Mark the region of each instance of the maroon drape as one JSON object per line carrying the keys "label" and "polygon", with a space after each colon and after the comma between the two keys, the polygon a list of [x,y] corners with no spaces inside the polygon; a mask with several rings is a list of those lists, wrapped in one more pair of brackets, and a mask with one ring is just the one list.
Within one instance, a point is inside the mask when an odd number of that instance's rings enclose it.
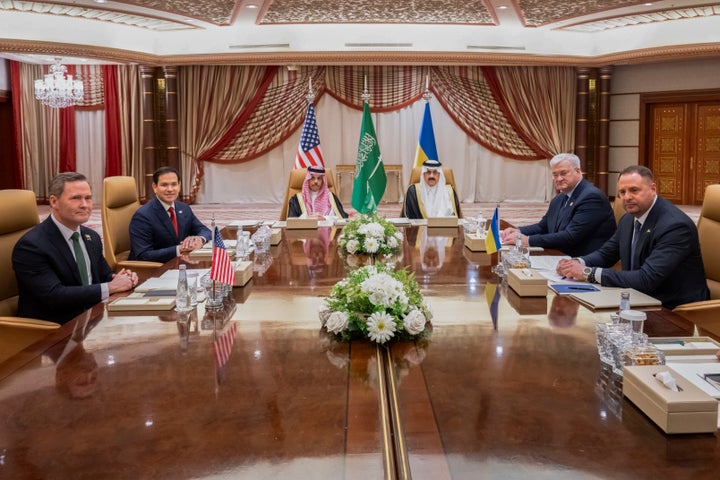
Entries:
{"label": "maroon drape", "polygon": [[106,147],[105,172],[105,176],[116,176],[122,174],[122,156],[121,141],[120,118],[118,94],[118,78],[116,65],[102,65],[102,74],[104,85],[105,123]]}
{"label": "maroon drape", "polygon": [[[59,108],[60,142],[59,172],[72,172],[76,170],[76,139],[75,116],[75,106]],[[75,75],[75,67],[72,65],[67,65],[67,75]]]}
{"label": "maroon drape", "polygon": [[16,146],[13,160],[14,164],[13,168],[14,174],[13,182],[16,188],[24,188],[23,180],[22,147],[22,138],[21,134],[22,122],[22,116],[21,103],[22,91],[20,79],[20,64],[16,61],[10,60],[10,74],[12,97],[12,103],[14,124],[13,126]]}

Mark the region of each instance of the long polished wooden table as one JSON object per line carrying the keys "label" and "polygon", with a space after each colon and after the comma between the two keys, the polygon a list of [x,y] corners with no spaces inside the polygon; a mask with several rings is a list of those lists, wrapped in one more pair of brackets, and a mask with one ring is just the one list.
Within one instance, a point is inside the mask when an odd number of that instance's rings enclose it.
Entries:
{"label": "long polished wooden table", "polygon": [[[337,230],[285,231],[281,243],[255,259],[255,276],[247,286],[234,289],[220,311],[206,311],[202,302],[194,312],[108,312],[104,303],[66,324],[57,332],[0,365],[0,478],[377,478],[455,479],[476,478],[719,478],[720,444],[716,434],[667,436],[622,395],[619,379],[601,367],[595,343],[594,324],[608,321],[608,312],[592,312],[565,297],[520,298],[490,271],[497,258],[463,248],[462,228],[451,231],[409,227],[399,263],[413,270],[434,313],[432,334],[423,342],[392,342],[386,349],[364,342],[339,343],[321,331],[317,311],[331,287],[348,273],[348,264],[337,255]],[[665,309],[648,311],[647,332],[652,335],[692,335],[693,326]],[[226,359],[216,354],[220,344],[230,345]],[[190,267],[208,267],[207,261],[189,262]],[[177,269],[178,259],[162,267]]]}

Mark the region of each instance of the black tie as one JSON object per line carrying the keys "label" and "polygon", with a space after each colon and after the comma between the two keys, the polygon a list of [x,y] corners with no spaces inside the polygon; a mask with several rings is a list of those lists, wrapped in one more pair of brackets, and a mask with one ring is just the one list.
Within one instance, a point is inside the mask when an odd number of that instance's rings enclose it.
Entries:
{"label": "black tie", "polygon": [[641,224],[638,220],[634,220],[634,230],[633,237],[631,243],[631,250],[630,269],[633,270],[634,268],[634,261],[636,245],[640,235]]}
{"label": "black tie", "polygon": [[562,204],[561,208],[564,208],[568,203],[569,197],[568,195],[564,195],[563,203]]}

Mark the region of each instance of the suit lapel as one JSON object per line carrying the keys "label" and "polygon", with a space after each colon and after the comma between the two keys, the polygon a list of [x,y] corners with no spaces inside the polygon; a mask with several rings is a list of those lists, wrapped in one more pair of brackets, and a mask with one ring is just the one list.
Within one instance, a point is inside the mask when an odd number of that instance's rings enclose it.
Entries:
{"label": "suit lapel", "polygon": [[[163,205],[157,197],[155,197],[154,202],[155,202],[153,207],[155,216],[160,224],[165,228],[169,235],[177,239],[178,237],[173,227],[168,214]],[[182,231],[180,227],[181,223],[177,202],[175,205],[176,211],[176,219],[178,223],[178,232]]]}
{"label": "suit lapel", "polygon": [[54,248],[58,255],[66,264],[66,271],[71,272],[73,279],[77,285],[82,285],[82,281],[77,264],[65,238],[49,216],[44,222],[46,226],[45,230],[47,234],[47,238],[52,248]]}

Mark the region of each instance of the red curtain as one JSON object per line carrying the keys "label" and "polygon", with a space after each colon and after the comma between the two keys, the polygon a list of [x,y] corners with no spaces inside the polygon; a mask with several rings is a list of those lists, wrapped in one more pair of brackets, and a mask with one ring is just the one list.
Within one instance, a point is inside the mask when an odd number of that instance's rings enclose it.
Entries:
{"label": "red curtain", "polygon": [[16,188],[24,188],[23,175],[22,152],[22,146],[21,127],[22,125],[21,98],[22,89],[20,79],[20,64],[15,61],[10,61],[10,74],[12,97],[13,119],[15,142],[16,146],[13,160],[14,164],[13,168],[14,174],[13,182]]}
{"label": "red curtain", "polygon": [[121,175],[122,171],[122,159],[120,117],[118,97],[118,78],[116,65],[105,65],[101,67],[104,86],[105,122],[106,146],[105,173],[106,177]]}
{"label": "red curtain", "polygon": [[[76,139],[75,116],[75,106],[59,109],[60,135],[60,147],[59,172],[72,172],[76,170]],[[75,67],[72,65],[67,65],[67,75],[75,75]]]}

